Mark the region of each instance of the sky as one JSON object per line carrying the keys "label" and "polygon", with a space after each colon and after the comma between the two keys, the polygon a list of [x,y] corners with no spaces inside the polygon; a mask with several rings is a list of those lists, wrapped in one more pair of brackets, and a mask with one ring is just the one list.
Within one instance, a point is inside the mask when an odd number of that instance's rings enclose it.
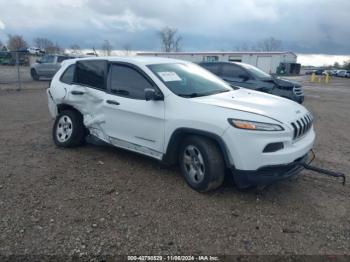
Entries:
{"label": "sky", "polygon": [[[160,51],[160,43],[157,33],[160,29],[166,26],[177,28],[183,38],[182,45],[182,51],[235,51],[238,47],[254,45],[263,38],[273,37],[282,41],[284,50],[302,54],[329,54],[334,59],[336,55],[340,58],[350,54],[350,29],[349,24],[350,0],[203,0],[52,0],[0,0],[0,40],[6,42],[7,34],[21,34],[31,45],[33,37],[47,37],[65,48],[73,44],[77,44],[83,48],[100,47],[107,38],[115,49],[121,49],[126,45],[136,50]],[[321,64],[321,59],[309,56]]]}

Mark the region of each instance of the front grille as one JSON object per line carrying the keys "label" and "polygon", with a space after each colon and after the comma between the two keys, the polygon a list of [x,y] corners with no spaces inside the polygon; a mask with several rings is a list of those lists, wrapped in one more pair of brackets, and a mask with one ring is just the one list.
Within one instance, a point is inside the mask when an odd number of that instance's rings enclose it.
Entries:
{"label": "front grille", "polygon": [[293,89],[293,93],[297,96],[303,96],[303,90],[301,86],[294,86]]}
{"label": "front grille", "polygon": [[294,131],[293,138],[294,139],[296,139],[302,136],[308,132],[312,126],[313,118],[311,114],[306,114],[306,115],[302,117],[291,123],[291,127],[292,126]]}

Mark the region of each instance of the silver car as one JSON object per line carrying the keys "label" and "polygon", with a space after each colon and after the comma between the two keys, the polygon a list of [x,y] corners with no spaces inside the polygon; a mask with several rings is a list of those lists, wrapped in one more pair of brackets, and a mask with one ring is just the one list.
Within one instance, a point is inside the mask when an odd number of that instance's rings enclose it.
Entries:
{"label": "silver car", "polygon": [[47,78],[52,78],[55,74],[60,68],[61,66],[61,62],[65,60],[74,58],[76,57],[72,57],[63,55],[46,55],[39,59],[37,60],[35,64],[32,65],[30,70],[31,76],[33,80],[39,80],[41,76],[42,77]]}

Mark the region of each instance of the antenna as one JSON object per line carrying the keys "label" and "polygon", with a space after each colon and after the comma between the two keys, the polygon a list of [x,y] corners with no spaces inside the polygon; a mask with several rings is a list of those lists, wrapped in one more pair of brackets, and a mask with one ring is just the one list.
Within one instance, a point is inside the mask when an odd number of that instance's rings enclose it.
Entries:
{"label": "antenna", "polygon": [[97,58],[98,56],[98,55],[95,49],[95,47],[92,48],[94,53]]}

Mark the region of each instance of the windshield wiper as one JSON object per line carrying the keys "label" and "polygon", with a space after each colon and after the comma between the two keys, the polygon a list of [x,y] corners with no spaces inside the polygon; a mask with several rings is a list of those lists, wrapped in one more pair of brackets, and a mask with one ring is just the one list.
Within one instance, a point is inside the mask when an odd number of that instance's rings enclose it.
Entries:
{"label": "windshield wiper", "polygon": [[178,96],[188,98],[192,98],[202,96],[202,95],[197,94],[199,93],[191,93],[189,94],[178,94]]}
{"label": "windshield wiper", "polygon": [[178,94],[179,96],[187,98],[192,98],[204,96],[208,96],[217,94],[219,93],[228,92],[231,90],[221,90],[219,91],[210,92],[204,93],[197,93],[193,92],[195,93],[185,94]]}

